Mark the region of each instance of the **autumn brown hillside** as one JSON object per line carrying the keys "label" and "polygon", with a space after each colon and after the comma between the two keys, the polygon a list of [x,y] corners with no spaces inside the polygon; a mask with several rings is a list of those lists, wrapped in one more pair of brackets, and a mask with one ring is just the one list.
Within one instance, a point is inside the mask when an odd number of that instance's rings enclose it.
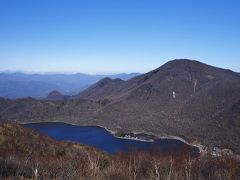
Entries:
{"label": "autumn brown hillside", "polygon": [[140,152],[120,153],[111,156],[98,151],[93,148],[71,142],[56,141],[46,136],[41,135],[30,129],[23,128],[22,126],[8,123],[0,125],[0,179],[59,179],[70,180],[74,179],[113,180],[134,180],[155,179],[183,180],[190,179],[203,180],[207,179],[216,180],[222,179],[227,180],[235,180],[239,179],[240,173],[240,162],[235,159],[228,157],[214,157],[208,156],[191,159],[187,156],[179,154],[176,156],[163,156],[153,149],[147,152]]}

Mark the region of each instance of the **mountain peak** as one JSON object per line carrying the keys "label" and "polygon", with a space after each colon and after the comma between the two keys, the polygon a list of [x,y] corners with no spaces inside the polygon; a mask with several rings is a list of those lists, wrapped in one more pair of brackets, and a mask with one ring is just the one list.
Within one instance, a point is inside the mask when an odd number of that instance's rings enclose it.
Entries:
{"label": "mountain peak", "polygon": [[167,75],[175,77],[179,76],[177,77],[183,76],[193,78],[191,77],[198,78],[207,78],[205,77],[212,79],[212,77],[217,77],[217,79],[221,79],[232,78],[236,79],[237,74],[231,70],[225,69],[220,68],[209,65],[196,60],[184,59],[175,59],[170,61],[169,61],[160,67],[148,73],[151,74],[158,74],[159,71],[161,75]]}
{"label": "mountain peak", "polygon": [[115,79],[112,79],[108,77],[106,77],[99,81],[98,82],[87,89],[79,94],[77,97],[79,97],[85,99],[85,98],[90,99],[101,99],[104,97],[110,97],[114,92],[118,90],[118,88],[122,87],[122,86],[125,82],[125,81],[119,78]]}
{"label": "mountain peak", "polygon": [[57,90],[53,90],[55,91],[50,92],[48,96],[47,95],[47,100],[51,100],[55,101],[59,100],[63,100],[67,98],[67,96],[65,96],[58,91]]}
{"label": "mountain peak", "polygon": [[55,90],[51,91],[53,92],[50,92],[48,96],[57,95],[62,95],[59,91]]}
{"label": "mountain peak", "polygon": [[173,59],[175,60],[171,60],[166,63],[159,68],[167,68],[165,67],[172,68],[170,67],[179,68],[177,69],[184,67],[196,67],[200,68],[201,67],[206,67],[211,65],[208,65],[196,60],[184,59]]}
{"label": "mountain peak", "polygon": [[109,82],[113,80],[114,79],[108,78],[110,77],[106,77],[102,79],[98,82]]}

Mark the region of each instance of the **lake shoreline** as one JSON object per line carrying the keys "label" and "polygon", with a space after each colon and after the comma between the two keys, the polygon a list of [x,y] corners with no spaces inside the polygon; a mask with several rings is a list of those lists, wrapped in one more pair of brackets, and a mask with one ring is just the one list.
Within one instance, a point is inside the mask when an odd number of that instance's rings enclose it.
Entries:
{"label": "lake shoreline", "polygon": [[116,138],[130,140],[140,141],[145,142],[149,142],[149,143],[153,142],[158,139],[159,140],[165,139],[169,139],[181,141],[181,142],[186,144],[187,145],[192,146],[198,148],[199,152],[199,154],[201,154],[203,155],[207,153],[203,145],[199,144],[191,143],[188,142],[184,139],[180,137],[176,136],[169,135],[161,136],[154,135],[154,133],[144,132],[140,132],[132,131],[133,134],[144,134],[148,136],[154,136],[154,139],[150,139],[146,140],[137,138],[129,137],[125,137],[117,136],[117,131],[112,130],[106,127],[100,125],[88,124],[78,124],[66,122],[60,121],[39,121],[35,122],[24,122],[16,123],[21,125],[28,124],[46,123],[63,123],[69,125],[77,126],[81,126],[86,127],[86,126],[93,127],[99,127],[104,129],[110,133]]}
{"label": "lake shoreline", "polygon": [[[113,135],[115,138],[124,139],[139,141],[146,142],[152,142],[155,140],[148,140],[138,139],[130,137],[124,137],[118,136],[116,135],[117,131],[111,130],[110,129],[100,125],[86,124],[78,124],[59,121],[40,121],[36,122],[26,122],[16,123],[22,125],[26,124],[30,124],[45,123],[62,123],[75,126],[90,127],[99,127],[104,129]],[[157,138],[160,139],[162,138]]]}
{"label": "lake shoreline", "polygon": [[162,136],[158,136],[154,135],[154,133],[145,132],[141,132],[133,131],[131,132],[135,134],[140,133],[153,136],[157,139],[146,140],[142,139],[138,139],[130,137],[121,137],[116,135],[117,131],[112,130],[106,127],[100,125],[90,124],[78,124],[66,122],[60,121],[38,121],[36,122],[19,122],[16,124],[29,124],[46,123],[62,123],[75,126],[86,126],[99,127],[104,129],[113,135],[115,138],[124,139],[139,141],[146,142],[153,142],[158,139],[158,140],[165,139],[171,139],[180,141],[186,144],[187,145],[192,146],[198,148],[199,152],[199,154],[203,154],[201,155],[207,154],[207,151],[205,150],[205,146],[204,146],[200,144],[190,143],[188,142],[184,139],[180,137],[176,136],[168,135]]}

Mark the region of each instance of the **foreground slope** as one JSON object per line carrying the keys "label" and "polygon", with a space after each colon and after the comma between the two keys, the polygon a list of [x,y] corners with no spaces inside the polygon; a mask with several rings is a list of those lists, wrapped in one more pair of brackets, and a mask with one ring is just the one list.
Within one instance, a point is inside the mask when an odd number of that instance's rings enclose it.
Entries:
{"label": "foreground slope", "polygon": [[214,158],[210,156],[199,157],[193,159],[186,157],[182,154],[178,154],[173,156],[163,156],[153,149],[149,151],[140,152],[120,153],[111,156],[98,151],[93,148],[71,142],[57,141],[43,135],[37,133],[30,129],[23,128],[21,125],[9,124],[0,124],[0,179],[61,179],[68,180],[76,179],[111,180],[152,179],[176,179],[180,180],[191,179],[210,179],[214,180],[222,179],[237,180],[240,175],[240,162],[232,157],[226,157]]}
{"label": "foreground slope", "polygon": [[91,163],[96,158],[98,158],[98,164],[94,164],[98,168],[104,168],[109,160],[109,157],[105,154],[90,147],[72,142],[56,141],[46,136],[37,133],[30,129],[23,128],[22,126],[8,123],[9,124],[0,124],[0,179],[84,179],[94,177],[94,173],[92,171]]}
{"label": "foreground slope", "polygon": [[0,119],[4,120],[21,122],[52,121],[61,121],[79,124],[91,124],[104,126],[113,130],[147,131],[162,136],[169,135],[182,137],[190,142],[194,142],[201,143],[210,147],[216,147],[231,149],[235,152],[240,153],[240,84],[240,78],[238,74],[229,70],[222,69],[207,65],[197,61],[187,60],[183,59],[170,61],[157,69],[145,74],[136,77],[127,81],[115,80],[108,78],[102,80],[87,89],[78,95],[67,100],[54,102],[31,99],[24,99],[14,100],[0,99],[1,104],[0,111]]}

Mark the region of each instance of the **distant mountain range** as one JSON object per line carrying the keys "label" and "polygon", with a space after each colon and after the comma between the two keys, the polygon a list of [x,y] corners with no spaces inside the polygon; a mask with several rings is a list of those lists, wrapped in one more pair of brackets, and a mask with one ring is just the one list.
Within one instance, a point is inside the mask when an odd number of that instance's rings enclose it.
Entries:
{"label": "distant mountain range", "polygon": [[232,71],[214,67],[197,61],[183,59],[170,61],[158,68],[145,74],[137,76],[126,81],[119,79],[104,78],[78,94],[73,96],[67,97],[56,91],[49,95],[47,100],[38,100],[30,98],[14,100],[0,99],[0,120],[5,120],[17,122],[60,121],[81,124],[100,125],[116,131],[133,131],[150,132],[160,136],[164,136],[169,135],[182,137],[188,141],[202,144],[212,147],[217,147],[231,149],[235,152],[240,153],[240,78],[239,74]]}
{"label": "distant mountain range", "polygon": [[105,77],[109,77],[114,79],[116,78],[120,78],[123,80],[127,80],[140,74],[136,73],[126,74],[125,73],[113,75],[90,75],[78,73],[76,74],[35,74],[13,73],[8,73],[0,73],[0,97],[10,98],[10,99],[27,97],[40,98],[45,98],[51,91],[56,90],[64,94],[71,95],[76,94],[80,92],[101,79]]}

